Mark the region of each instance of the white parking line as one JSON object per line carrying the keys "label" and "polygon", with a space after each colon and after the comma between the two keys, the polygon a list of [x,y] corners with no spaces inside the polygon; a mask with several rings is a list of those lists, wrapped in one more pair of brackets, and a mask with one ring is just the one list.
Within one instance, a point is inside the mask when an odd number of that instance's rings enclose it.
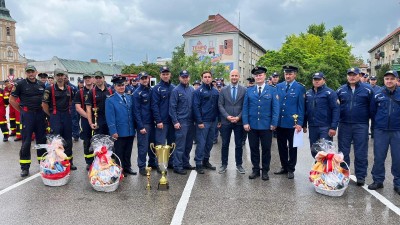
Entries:
{"label": "white parking line", "polygon": [[171,222],[171,225],[181,225],[184,215],[192,190],[193,186],[196,179],[197,173],[196,171],[192,170],[189,177],[181,197],[176,208],[174,215]]}
{"label": "white parking line", "polygon": [[8,187],[0,191],[0,195],[4,194],[11,190],[28,182],[40,176],[40,173],[37,173],[23,180]]}
{"label": "white parking line", "polygon": [[[400,208],[395,205],[383,196],[374,190],[369,190],[367,185],[365,184],[363,187],[363,188],[380,201],[386,206],[390,209],[395,213],[400,216]],[[350,175],[351,181],[352,179],[355,183],[357,181],[356,177],[354,175]]]}

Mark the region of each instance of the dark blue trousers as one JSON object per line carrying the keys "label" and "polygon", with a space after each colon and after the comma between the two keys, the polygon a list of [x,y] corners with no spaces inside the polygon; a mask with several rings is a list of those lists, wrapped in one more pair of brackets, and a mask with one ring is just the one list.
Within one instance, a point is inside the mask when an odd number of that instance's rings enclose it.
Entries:
{"label": "dark blue trousers", "polygon": [[215,136],[216,125],[215,127],[216,122],[215,121],[213,122],[203,122],[203,123],[205,127],[201,129],[196,125],[197,144],[195,152],[195,158],[196,166],[202,166],[204,160],[204,162],[209,161],[210,156],[210,152],[212,148],[213,144],[214,134]]}
{"label": "dark blue trousers", "polygon": [[[163,123],[163,129],[157,129],[159,128],[155,127],[155,144],[158,145],[163,145],[167,144],[170,145],[175,142],[175,136],[174,131],[175,133],[172,123]],[[173,165],[173,153],[170,158],[168,164],[169,165]]]}
{"label": "dark blue trousers", "polygon": [[51,113],[50,116],[50,125],[51,131],[50,133],[55,135],[59,135],[64,139],[66,143],[64,147],[64,151],[68,158],[71,162],[72,164],[72,153],[73,155],[72,148],[72,128],[71,115],[69,111],[64,112],[58,111],[57,111],[55,115]]}
{"label": "dark blue trousers", "polygon": [[144,124],[144,128],[145,128],[147,133],[146,134],[142,134],[141,135],[140,130],[137,129],[137,140],[138,156],[137,161],[139,169],[146,167],[146,160],[147,154],[149,157],[148,166],[157,166],[157,162],[155,154],[151,151],[150,147],[150,143],[154,143],[154,125],[152,124]]}
{"label": "dark blue trousers", "polygon": [[281,167],[285,170],[289,172],[293,172],[295,171],[295,167],[297,163],[297,147],[293,147],[294,128],[286,128],[278,127],[277,130],[277,141],[279,153],[279,155],[281,163]]}
{"label": "dark blue trousers", "polygon": [[118,138],[114,143],[114,150],[116,155],[120,158],[123,170],[126,170],[131,168],[131,158],[134,136],[130,136],[126,137],[118,137]]}
{"label": "dark blue trousers", "polygon": [[385,179],[385,162],[387,155],[388,150],[390,145],[390,149],[392,161],[391,172],[394,178],[393,182],[394,186],[400,187],[400,131],[386,131],[379,129],[374,129],[374,164],[371,173],[373,177],[373,181],[377,183],[383,183]]}
{"label": "dark blue trousers", "polygon": [[75,105],[74,105],[70,107],[71,112],[72,126],[72,137],[75,138],[79,138],[80,136],[80,128],[79,123],[80,117],[77,111],[76,110]]}
{"label": "dark blue trousers", "polygon": [[272,135],[272,131],[270,130],[259,130],[251,129],[248,134],[251,156],[251,160],[253,167],[252,169],[253,173],[259,174],[260,172],[260,142],[261,144],[261,155],[262,169],[263,173],[268,173],[269,169],[270,169],[271,153]]}
{"label": "dark blue trousers", "polygon": [[350,154],[351,144],[353,141],[355,161],[354,162],[355,173],[357,180],[364,180],[367,175],[368,161],[368,141],[369,139],[368,134],[368,130],[369,124],[358,124],[340,123],[338,130],[338,145],[339,151],[343,152],[345,162],[350,166]]}
{"label": "dark blue trousers", "polygon": [[174,169],[181,170],[185,167],[191,166],[190,165],[190,154],[193,144],[193,134],[194,126],[192,122],[182,122],[181,124],[180,122],[181,128],[177,130],[176,128],[175,133],[176,146],[173,158],[174,157],[173,161]]}
{"label": "dark blue trousers", "polygon": [[[25,111],[21,110],[20,113],[22,129],[21,131],[22,139],[22,143],[19,155],[20,155],[20,163],[21,169],[29,169],[31,162],[31,141],[32,133],[35,133],[36,144],[46,144],[45,123],[45,114],[42,110],[34,111]],[[47,150],[43,148],[37,150],[37,159],[40,160],[42,156]]]}
{"label": "dark blue trousers", "polygon": [[94,157],[94,155],[93,151],[90,151],[90,141],[92,137],[92,130],[88,122],[87,118],[81,117],[81,130],[80,137],[83,141],[83,144],[84,156],[86,164],[90,165],[93,161]]}
{"label": "dark blue trousers", "polygon": [[244,129],[242,124],[229,123],[231,124],[223,124],[220,129],[222,141],[221,156],[222,165],[228,165],[229,146],[231,137],[232,131],[234,132],[235,148],[235,158],[236,166],[238,166],[242,165],[242,159],[243,151],[242,142]]}
{"label": "dark blue trousers", "polygon": [[[310,148],[311,148],[313,144],[317,142],[319,139],[323,139],[331,141],[333,140],[332,137],[329,136],[329,127],[324,127],[310,126],[309,128],[309,132]],[[311,151],[312,156],[314,159],[317,153]]]}

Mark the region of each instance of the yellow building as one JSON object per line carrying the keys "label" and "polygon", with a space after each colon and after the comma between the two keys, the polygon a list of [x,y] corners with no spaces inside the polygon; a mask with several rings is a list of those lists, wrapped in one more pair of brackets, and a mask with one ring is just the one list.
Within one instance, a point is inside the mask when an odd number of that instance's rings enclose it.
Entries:
{"label": "yellow building", "polygon": [[11,17],[10,12],[6,7],[4,0],[0,0],[0,81],[4,81],[6,79],[10,79],[18,77],[24,77],[24,69],[27,63],[27,60],[19,54],[19,48],[16,42],[16,36],[15,27],[16,21]]}

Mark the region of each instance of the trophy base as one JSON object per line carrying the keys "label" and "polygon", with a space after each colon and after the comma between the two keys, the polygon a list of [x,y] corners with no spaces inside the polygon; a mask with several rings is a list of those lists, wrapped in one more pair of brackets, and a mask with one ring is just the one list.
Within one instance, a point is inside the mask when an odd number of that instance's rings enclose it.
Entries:
{"label": "trophy base", "polygon": [[158,186],[158,190],[168,190],[169,188],[169,184],[168,183],[164,184],[160,184],[159,182]]}

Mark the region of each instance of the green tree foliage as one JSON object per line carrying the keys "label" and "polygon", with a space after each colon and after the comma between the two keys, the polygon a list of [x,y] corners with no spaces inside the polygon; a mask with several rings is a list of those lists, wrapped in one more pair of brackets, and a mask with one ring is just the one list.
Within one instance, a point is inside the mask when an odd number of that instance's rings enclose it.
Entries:
{"label": "green tree foliage", "polygon": [[386,72],[387,71],[391,70],[391,65],[389,64],[384,64],[378,69],[377,70],[377,85],[382,86],[384,85],[383,79],[384,75]]}
{"label": "green tree foliage", "polygon": [[159,77],[159,73],[160,65],[158,65],[154,63],[143,62],[139,65],[132,64],[128,66],[127,66],[122,69],[122,74],[137,74],[143,71],[147,72],[150,76],[157,77]]}
{"label": "green tree foliage", "polygon": [[280,50],[276,51],[270,50],[258,60],[258,65],[266,66],[270,74],[275,71],[282,72],[282,65],[288,64],[292,64],[299,67],[299,72],[296,79],[308,88],[312,88],[312,74],[316,72],[322,72],[325,74],[328,86],[334,89],[338,88],[342,84],[346,82],[346,70],[352,66],[358,66],[363,63],[351,54],[351,46],[347,44],[346,37],[342,26],[337,26],[327,31],[323,23],[318,25],[314,24],[310,25],[306,34],[302,33],[299,35],[292,34],[287,37]]}
{"label": "green tree foliage", "polygon": [[167,62],[167,66],[170,68],[172,75],[173,73],[172,79],[173,83],[178,84],[179,80],[178,76],[180,71],[185,70],[189,71],[191,78],[191,84],[196,80],[201,80],[201,76],[202,72],[206,71],[210,71],[213,73],[213,77],[220,77],[227,78],[229,75],[229,71],[224,64],[218,63],[212,63],[211,58],[207,57],[203,60],[199,60],[199,57],[195,54],[188,56],[185,55],[184,50],[184,44],[181,45],[174,48],[176,49],[172,53],[172,58],[171,62]]}

